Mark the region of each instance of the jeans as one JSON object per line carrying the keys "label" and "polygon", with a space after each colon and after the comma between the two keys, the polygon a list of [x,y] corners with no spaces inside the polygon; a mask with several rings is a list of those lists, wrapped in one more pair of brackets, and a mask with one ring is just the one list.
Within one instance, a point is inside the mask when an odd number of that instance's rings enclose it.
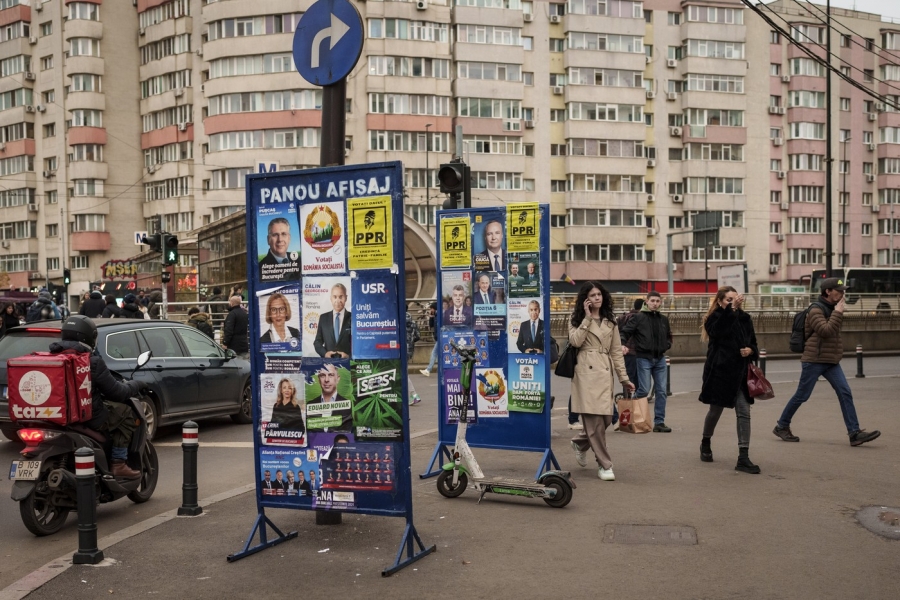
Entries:
{"label": "jeans", "polygon": [[778,422],[778,427],[785,428],[790,426],[792,418],[802,404],[808,400],[815,387],[818,377],[824,377],[831,385],[836,392],[843,417],[848,433],[852,435],[860,430],[851,391],[845,376],[839,364],[811,363],[802,363],[801,377],[796,392],[788,402]]}
{"label": "jeans", "polygon": [[[737,419],[737,426],[738,448],[749,448],[751,426],[750,425],[750,405],[743,393],[743,390],[738,390],[735,400],[735,411]],[[703,433],[703,437],[712,438],[718,421],[725,408],[721,406],[710,405],[704,424]]]}
{"label": "jeans", "polygon": [[624,356],[624,360],[627,374],[630,381],[637,386],[638,381],[637,358],[635,354],[632,351]]}
{"label": "jeans", "polygon": [[637,358],[637,369],[638,373],[637,394],[638,398],[646,397],[649,393],[651,385],[655,385],[654,420],[654,425],[663,424],[665,420],[667,374],[665,356],[661,356],[657,359]]}
{"label": "jeans", "polygon": [[439,345],[436,341],[431,354],[430,361],[426,369],[430,372],[435,365],[438,359],[438,345]]}
{"label": "jeans", "polygon": [[568,424],[574,424],[579,422],[579,413],[572,413],[572,404],[571,406],[572,398],[570,394],[568,402]]}

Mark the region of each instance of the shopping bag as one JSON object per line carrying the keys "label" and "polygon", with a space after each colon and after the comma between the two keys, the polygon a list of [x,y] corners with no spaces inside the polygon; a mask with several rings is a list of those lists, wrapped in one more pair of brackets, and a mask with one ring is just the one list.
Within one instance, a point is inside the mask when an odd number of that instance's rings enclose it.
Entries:
{"label": "shopping bag", "polygon": [[638,434],[651,432],[653,428],[652,416],[650,414],[647,396],[642,398],[622,398],[617,401],[619,416],[619,431]]}
{"label": "shopping bag", "polygon": [[774,398],[775,394],[771,384],[766,378],[760,369],[755,364],[751,363],[748,366],[747,380],[749,395],[753,398],[759,400],[766,400]]}

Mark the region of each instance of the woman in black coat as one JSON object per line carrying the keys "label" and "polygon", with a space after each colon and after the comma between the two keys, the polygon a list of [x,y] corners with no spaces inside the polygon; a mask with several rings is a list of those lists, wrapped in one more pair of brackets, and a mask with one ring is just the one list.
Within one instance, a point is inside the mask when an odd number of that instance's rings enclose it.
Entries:
{"label": "woman in black coat", "polygon": [[16,308],[14,304],[10,303],[3,308],[2,313],[2,318],[0,318],[0,337],[3,337],[10,329],[19,325],[20,323],[18,315],[16,313]]}
{"label": "woman in black coat", "polygon": [[701,445],[701,461],[712,462],[711,438],[724,408],[734,408],[736,412],[739,456],[735,470],[753,474],[760,474],[760,468],[749,460],[750,422],[750,406],[755,401],[749,395],[747,383],[748,364],[759,354],[751,317],[741,309],[744,299],[732,286],[726,286],[719,289],[702,324],[701,339],[708,342],[707,358],[704,366],[702,390],[698,400],[710,406],[705,420]]}

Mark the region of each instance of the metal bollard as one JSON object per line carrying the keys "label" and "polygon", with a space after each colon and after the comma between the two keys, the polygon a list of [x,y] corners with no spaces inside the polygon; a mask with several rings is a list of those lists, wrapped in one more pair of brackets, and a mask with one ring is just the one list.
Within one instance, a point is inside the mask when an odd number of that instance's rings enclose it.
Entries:
{"label": "metal bollard", "polygon": [[764,376],[766,373],[767,353],[765,349],[761,349],[759,352],[759,367]]}
{"label": "metal bollard", "polygon": [[95,457],[92,448],[84,447],[75,451],[75,459],[78,529],[78,549],[73,555],[72,564],[85,564],[92,565],[100,563],[104,558],[103,552],[97,548],[96,504],[95,489]]}
{"label": "metal bollard", "polygon": [[665,358],[667,379],[666,380],[666,393],[667,397],[672,395],[671,386],[671,364],[670,359],[667,355]]}
{"label": "metal bollard", "polygon": [[857,372],[855,376],[857,378],[865,378],[863,366],[863,348],[861,344],[856,345],[857,367]]}
{"label": "metal bollard", "polygon": [[183,423],[183,438],[182,442],[183,456],[183,467],[182,506],[178,508],[177,515],[182,516],[196,516],[202,513],[202,508],[198,504],[197,462],[198,449],[199,445],[198,426],[193,420]]}

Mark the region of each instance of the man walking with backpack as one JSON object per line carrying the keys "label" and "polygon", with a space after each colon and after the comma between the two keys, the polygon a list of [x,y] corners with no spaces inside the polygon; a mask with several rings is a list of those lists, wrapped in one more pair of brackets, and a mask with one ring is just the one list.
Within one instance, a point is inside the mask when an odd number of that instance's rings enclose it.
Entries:
{"label": "man walking with backpack", "polygon": [[851,446],[857,446],[873,440],[880,436],[880,431],[867,432],[860,429],[850,388],[842,369],[839,364],[843,354],[841,335],[842,322],[845,305],[844,295],[846,288],[842,279],[829,277],[821,282],[821,296],[807,311],[804,327],[804,339],[801,376],[796,392],[788,402],[772,433],[787,442],[799,442],[800,438],[791,433],[790,425],[793,417],[802,404],[809,399],[820,376],[825,378],[836,391]]}

